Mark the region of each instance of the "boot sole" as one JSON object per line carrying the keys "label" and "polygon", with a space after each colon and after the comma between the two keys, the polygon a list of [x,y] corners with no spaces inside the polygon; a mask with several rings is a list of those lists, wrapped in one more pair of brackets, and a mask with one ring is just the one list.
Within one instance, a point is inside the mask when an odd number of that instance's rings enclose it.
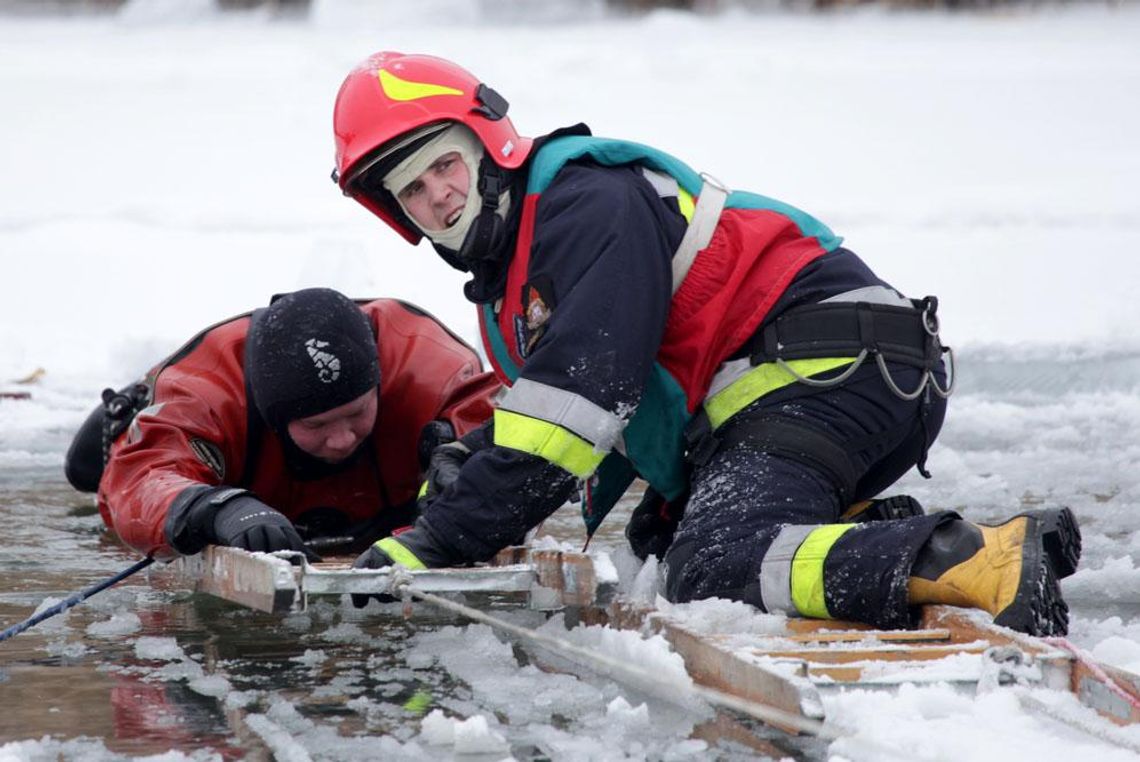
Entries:
{"label": "boot sole", "polygon": [[1068,619],[1068,608],[1062,597],[1059,580],[1073,573],[1079,560],[1081,548],[1080,533],[1074,517],[1068,508],[1021,514],[1029,520],[1022,549],[1022,574],[1015,600],[993,620],[996,624],[1035,636],[1067,635]]}
{"label": "boot sole", "polygon": [[1046,511],[1038,516],[1042,525],[1043,543],[1045,551],[1049,557],[1058,579],[1062,579],[1071,575],[1076,571],[1081,553],[1082,543],[1079,527],[1071,510],[1067,508]]}

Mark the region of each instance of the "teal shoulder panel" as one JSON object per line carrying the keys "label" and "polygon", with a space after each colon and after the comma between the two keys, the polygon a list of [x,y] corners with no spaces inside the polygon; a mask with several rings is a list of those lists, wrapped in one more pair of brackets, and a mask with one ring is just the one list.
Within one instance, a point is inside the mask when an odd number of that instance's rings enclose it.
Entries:
{"label": "teal shoulder panel", "polygon": [[[542,147],[533,160],[528,180],[527,194],[540,193],[546,189],[560,170],[567,162],[586,157],[604,166],[618,166],[637,163],[672,176],[685,191],[695,196],[699,195],[703,184],[701,175],[683,162],[668,154],[640,143],[586,136],[569,136],[552,140]],[[825,251],[833,251],[841,245],[843,239],[814,217],[793,206],[769,197],[743,191],[732,191],[726,203],[727,208],[769,210],[789,217],[799,228],[803,236],[816,238]]]}
{"label": "teal shoulder panel", "polygon": [[605,166],[619,166],[634,163],[642,164],[671,176],[689,193],[698,195],[703,182],[699,174],[678,159],[651,147],[634,142],[582,136],[571,136],[552,140],[545,144],[534,158],[528,180],[527,194],[543,192],[564,164],[573,160],[587,157]]}
{"label": "teal shoulder panel", "polygon": [[688,489],[688,479],[684,461],[684,430],[689,419],[684,392],[672,376],[659,364],[655,364],[639,403],[637,412],[630,421],[624,433],[626,456],[613,451],[602,461],[593,480],[587,499],[583,500],[582,511],[588,534],[592,534],[626,491],[636,476],[640,476],[668,499],[677,499]]}
{"label": "teal shoulder panel", "polygon": [[497,318],[491,304],[484,304],[479,307],[483,310],[483,322],[484,330],[490,345],[489,349],[493,355],[493,359],[501,370],[506,374],[512,384],[517,379],[521,371],[510,356],[503,338],[499,329]]}
{"label": "teal shoulder panel", "polygon": [[669,499],[675,499],[687,489],[687,476],[684,461],[684,430],[690,418],[685,393],[676,380],[659,364],[655,363],[648,379],[636,413],[629,422],[624,435],[628,455],[641,476]]}
{"label": "teal shoulder panel", "polygon": [[627,490],[637,476],[631,463],[617,451],[608,454],[600,464],[587,494],[583,499],[581,505],[582,516],[588,536],[592,536],[598,527]]}
{"label": "teal shoulder panel", "polygon": [[823,249],[829,252],[839,248],[843,240],[840,236],[835,235],[827,226],[814,217],[791,205],[766,196],[745,191],[732,191],[726,202],[726,208],[765,210],[774,211],[791,219],[797,225],[804,236],[816,238]]}

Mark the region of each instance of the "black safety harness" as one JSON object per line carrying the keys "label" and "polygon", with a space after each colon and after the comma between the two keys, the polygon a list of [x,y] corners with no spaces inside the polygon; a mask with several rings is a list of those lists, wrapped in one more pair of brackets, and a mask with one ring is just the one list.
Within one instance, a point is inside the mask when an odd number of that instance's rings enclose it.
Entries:
{"label": "black safety harness", "polygon": [[[919,300],[909,300],[909,306],[861,301],[826,301],[792,308],[760,328],[747,348],[750,366],[774,362],[802,384],[821,389],[839,387],[873,355],[885,384],[901,399],[910,402],[926,392],[927,400],[920,404],[919,421],[923,442],[916,468],[929,479],[925,466],[927,442],[926,430],[930,393],[946,398],[953,392],[954,378],[953,352],[939,342],[938,299],[931,295]],[[845,505],[852,500],[859,476],[852,455],[903,433],[892,429],[844,442],[818,428],[780,414],[743,410],[714,432],[707,414],[702,407],[686,427],[687,462],[694,467],[704,467],[719,448],[748,442],[750,446],[812,466],[831,476]],[[792,360],[851,357],[855,360],[840,373],[821,378],[803,376],[788,364]],[[914,390],[901,389],[890,372],[890,362],[919,368],[922,377]],[[948,355],[949,382],[940,384],[943,354]],[[915,425],[909,419],[899,425],[908,429]]]}

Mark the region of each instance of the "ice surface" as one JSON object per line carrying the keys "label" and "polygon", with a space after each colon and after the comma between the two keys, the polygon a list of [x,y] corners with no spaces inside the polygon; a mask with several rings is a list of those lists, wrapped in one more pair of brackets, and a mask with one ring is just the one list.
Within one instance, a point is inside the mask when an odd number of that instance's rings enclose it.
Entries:
{"label": "ice surface", "polygon": [[[672,13],[599,25],[596,1],[558,26],[510,23],[511,4],[316,0],[311,23],[270,24],[258,13],[218,19],[202,1],[134,0],[119,18],[0,22],[0,89],[9,118],[0,122],[0,244],[5,268],[0,287],[0,390],[31,390],[32,401],[0,400],[0,470],[58,468],[73,429],[93,407],[103,386],[127,382],[206,324],[265,303],[270,294],[311,285],[330,285],[355,295],[397,295],[422,305],[477,344],[475,313],[459,296],[462,279],[423,246],[412,250],[327,182],[333,152],[328,111],[347,67],[380,47],[436,52],[467,63],[511,100],[511,115],[523,133],[536,134],[583,119],[602,135],[632,138],[663,148],[734,186],[770,194],[816,213],[888,280],[910,295],[939,294],[946,339],[958,348],[963,384],[928,463],[935,480],[909,475],[897,486],[932,508],[952,508],[975,520],[994,520],[1034,506],[1068,504],[1081,520],[1086,550],[1080,571],[1062,584],[1073,608],[1071,639],[1107,662],[1135,668],[1140,640],[1137,512],[1140,508],[1140,299],[1140,200],[1134,178],[1140,166],[1140,74],[1140,10],[1129,6],[971,14],[688,15]],[[461,716],[502,714],[508,742],[537,745],[557,759],[700,757],[708,752],[640,701],[602,680],[545,674],[480,627],[446,627],[410,638],[406,671],[377,686],[374,706],[416,670],[444,669],[471,691]],[[1059,731],[1001,692],[977,698],[936,687],[827,698],[833,721],[914,758],[1028,761],[1132,758],[1079,732]],[[251,720],[278,755],[433,758],[420,748],[388,737],[354,741],[276,704]],[[320,636],[335,622],[328,646],[374,646],[361,622],[378,614],[320,602],[281,623],[299,638]],[[170,639],[140,638],[134,649],[150,677],[221,688]],[[100,740],[58,741],[29,734],[29,740],[0,746],[0,758],[115,758]],[[694,609],[693,625],[764,631],[773,621],[712,602]],[[652,603],[659,589],[656,565],[629,564],[612,554],[622,584]],[[84,658],[69,612],[40,624],[54,654]],[[116,604],[85,630],[99,646],[135,632]],[[248,706],[265,694],[230,690],[222,704]],[[853,761],[877,757],[842,741],[832,751]],[[39,384],[11,383],[39,366],[48,371]],[[472,19],[490,6],[510,7],[485,24]],[[58,555],[76,551],[75,539],[46,549]],[[321,668],[312,651],[297,663]],[[640,722],[645,705],[653,732]]]}

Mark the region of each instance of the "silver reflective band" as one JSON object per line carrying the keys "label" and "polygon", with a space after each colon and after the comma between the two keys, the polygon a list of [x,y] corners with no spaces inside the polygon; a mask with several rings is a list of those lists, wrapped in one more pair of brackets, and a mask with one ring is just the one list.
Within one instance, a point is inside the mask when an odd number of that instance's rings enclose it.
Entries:
{"label": "silver reflective band", "polygon": [[819,303],[832,303],[863,302],[910,308],[914,306],[910,301],[893,289],[882,286],[866,286],[829,297],[820,301]]}
{"label": "silver reflective band", "polygon": [[708,246],[725,205],[729,190],[717,180],[702,172],[703,184],[690,222],[679,246],[672,259],[673,284],[671,293],[676,294],[690,269],[699,251]]}
{"label": "silver reflective band", "polygon": [[625,450],[620,439],[627,422],[578,394],[520,377],[514,384],[499,403],[500,409],[524,415],[557,425],[592,443],[598,452],[608,452],[616,448],[621,452]]}
{"label": "silver reflective band", "polygon": [[760,572],[761,596],[765,610],[769,613],[784,613],[798,616],[791,594],[791,577],[792,563],[796,552],[804,540],[820,525],[785,525],[770,546],[763,559]]}
{"label": "silver reflective band", "polygon": [[653,187],[660,197],[665,198],[678,197],[680,192],[680,187],[678,182],[672,177],[666,174],[652,170],[646,167],[642,167],[642,173],[645,178]]}
{"label": "silver reflective band", "polygon": [[709,389],[704,399],[708,400],[729,386],[753,368],[750,358],[746,357],[733,360],[727,360],[722,363],[710,383]]}

